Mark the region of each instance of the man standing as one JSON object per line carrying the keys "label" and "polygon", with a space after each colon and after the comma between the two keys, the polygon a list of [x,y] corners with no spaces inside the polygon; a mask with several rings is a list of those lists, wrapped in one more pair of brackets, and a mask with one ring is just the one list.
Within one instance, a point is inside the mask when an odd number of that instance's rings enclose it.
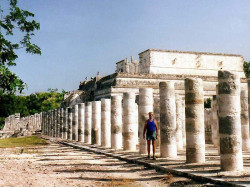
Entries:
{"label": "man standing", "polygon": [[155,141],[158,137],[158,129],[157,122],[154,118],[154,116],[153,112],[149,112],[149,119],[145,121],[145,124],[143,134],[143,139],[145,139],[145,132],[146,134],[147,145],[148,157],[149,160],[150,156],[150,143],[152,142],[150,142],[152,139],[153,153],[153,160],[156,160],[155,153],[156,146],[155,145]]}

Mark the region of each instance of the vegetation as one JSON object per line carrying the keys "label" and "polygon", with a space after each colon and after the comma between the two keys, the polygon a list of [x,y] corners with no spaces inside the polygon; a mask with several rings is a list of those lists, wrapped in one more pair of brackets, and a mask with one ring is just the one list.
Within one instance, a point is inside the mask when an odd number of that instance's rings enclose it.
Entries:
{"label": "vegetation", "polygon": [[250,61],[248,62],[244,62],[244,66],[243,66],[246,78],[250,78]]}
{"label": "vegetation", "polygon": [[22,137],[12,138],[0,139],[0,148],[6,148],[21,147],[25,147],[34,146],[45,145],[49,143],[45,140],[40,138],[39,136],[35,135],[34,136],[30,136]]}
{"label": "vegetation", "polygon": [[[31,44],[31,39],[34,35],[35,31],[40,29],[40,24],[33,20],[34,14],[28,11],[20,9],[17,5],[17,0],[2,0],[0,3],[0,90],[4,93],[13,94],[17,92],[21,93],[27,85],[14,73],[9,69],[12,66],[16,66],[18,57],[17,52],[19,50],[24,50],[28,53],[33,54],[37,54],[41,55],[41,49],[35,44]],[[9,9],[3,9],[3,5],[8,1]]]}
{"label": "vegetation", "polygon": [[58,92],[57,93],[57,89],[48,89],[51,91],[47,92],[41,92],[33,94],[26,96],[17,96],[13,94],[6,94],[0,93],[0,104],[1,102],[0,109],[0,129],[3,127],[5,118],[15,113],[20,113],[21,117],[23,117],[44,111],[53,110],[51,109],[59,108],[63,100],[64,95],[66,91]]}

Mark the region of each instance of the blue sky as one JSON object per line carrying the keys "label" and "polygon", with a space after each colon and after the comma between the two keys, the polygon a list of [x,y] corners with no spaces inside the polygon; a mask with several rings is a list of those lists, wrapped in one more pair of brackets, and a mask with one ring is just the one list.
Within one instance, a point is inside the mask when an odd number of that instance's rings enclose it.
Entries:
{"label": "blue sky", "polygon": [[214,52],[239,54],[243,55],[246,61],[250,61],[250,1],[244,0],[209,0],[211,1],[203,0],[131,0],[19,0],[19,6],[32,12],[36,15],[35,19],[40,22],[41,27],[32,41],[41,47],[42,51],[42,56],[25,54],[24,52],[19,52],[19,59],[16,67],[12,68],[29,86],[28,90],[23,91],[27,94],[41,91],[45,91],[49,88],[65,89],[67,91],[78,89],[79,82],[84,80],[86,76],[90,77],[96,75],[97,71],[102,75],[107,75],[115,71],[115,63],[123,59],[132,55],[137,59],[139,53],[149,48],[191,51]]}

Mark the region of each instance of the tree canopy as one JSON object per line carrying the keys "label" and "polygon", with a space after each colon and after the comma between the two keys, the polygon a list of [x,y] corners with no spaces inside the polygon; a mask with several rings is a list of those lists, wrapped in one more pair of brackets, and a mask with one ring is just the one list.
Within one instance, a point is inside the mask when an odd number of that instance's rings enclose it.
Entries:
{"label": "tree canopy", "polygon": [[[31,43],[31,38],[35,35],[35,31],[40,29],[40,24],[34,20],[33,21],[34,14],[26,10],[21,9],[17,5],[17,0],[3,0],[0,3],[0,91],[4,93],[12,94],[18,91],[21,93],[24,89],[26,85],[15,73],[11,72],[10,67],[12,66],[16,66],[18,57],[17,50],[24,49],[28,53],[33,54],[37,54],[41,55],[41,49],[35,44]],[[3,9],[1,5],[5,2],[8,1],[9,9]],[[17,40],[18,37],[15,37],[16,34],[21,35],[21,39]]]}
{"label": "tree canopy", "polygon": [[51,91],[47,92],[41,92],[33,94],[26,96],[17,96],[13,94],[0,94],[0,129],[3,127],[4,123],[4,119],[10,115],[17,113],[20,113],[21,117],[23,117],[44,111],[55,109],[60,107],[64,97],[65,91],[60,92],[54,91],[58,89],[48,89]]}
{"label": "tree canopy", "polygon": [[244,62],[244,68],[243,66],[245,74],[246,78],[250,78],[250,61],[248,62]]}

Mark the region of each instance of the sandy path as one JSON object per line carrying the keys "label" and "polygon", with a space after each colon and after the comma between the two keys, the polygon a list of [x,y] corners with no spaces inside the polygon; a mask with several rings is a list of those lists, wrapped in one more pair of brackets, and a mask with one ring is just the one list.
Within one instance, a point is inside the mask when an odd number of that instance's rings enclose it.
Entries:
{"label": "sandy path", "polygon": [[21,148],[4,149],[0,149],[0,186],[33,186],[38,187],[42,186],[46,187],[55,186],[151,186],[172,186],[181,186],[185,183],[194,183],[187,178],[174,177],[170,174],[165,174],[157,172],[154,170],[145,168],[142,166],[131,164],[115,159],[93,153],[78,150],[58,144],[51,144],[43,147],[35,147],[27,149],[24,149],[24,153],[20,154]]}

